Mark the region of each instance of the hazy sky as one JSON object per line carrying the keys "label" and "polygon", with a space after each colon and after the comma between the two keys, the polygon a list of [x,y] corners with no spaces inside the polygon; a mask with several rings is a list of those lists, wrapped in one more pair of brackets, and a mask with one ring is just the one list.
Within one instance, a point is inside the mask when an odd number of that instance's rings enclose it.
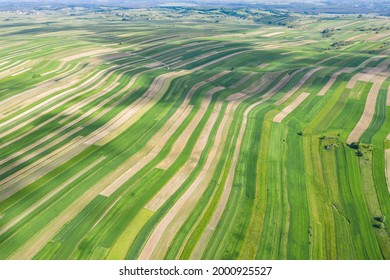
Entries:
{"label": "hazy sky", "polygon": [[217,5],[220,4],[274,4],[299,3],[328,4],[326,3],[333,2],[337,3],[344,2],[350,4],[359,2],[367,4],[375,7],[375,3],[381,2],[382,3],[390,3],[390,0],[0,0],[0,3],[5,4],[12,4],[25,2],[34,3],[68,4],[87,3],[91,4],[104,5],[121,5],[121,4],[129,6],[133,4],[137,5],[142,4],[150,6],[165,4],[169,4],[173,3],[177,5],[178,3],[195,4]]}

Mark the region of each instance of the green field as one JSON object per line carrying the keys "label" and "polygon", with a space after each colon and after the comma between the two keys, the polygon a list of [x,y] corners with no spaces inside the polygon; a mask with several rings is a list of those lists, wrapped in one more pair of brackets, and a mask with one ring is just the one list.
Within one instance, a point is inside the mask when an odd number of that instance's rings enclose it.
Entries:
{"label": "green field", "polygon": [[0,11],[0,259],[360,259],[390,259],[390,21],[386,16],[288,13],[251,9],[188,9],[154,8],[94,10],[75,7],[31,12]]}

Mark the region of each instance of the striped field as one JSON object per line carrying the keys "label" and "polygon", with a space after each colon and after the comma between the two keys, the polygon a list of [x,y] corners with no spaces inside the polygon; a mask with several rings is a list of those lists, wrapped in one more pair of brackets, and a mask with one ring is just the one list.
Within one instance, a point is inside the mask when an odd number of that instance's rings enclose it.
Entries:
{"label": "striped field", "polygon": [[[297,16],[290,26],[266,25],[247,20],[222,19],[218,22],[204,21],[193,15],[185,19],[120,21],[112,14],[84,13],[71,16],[55,12],[37,16],[0,12],[0,26],[0,259],[390,259],[390,232],[386,217],[390,218],[390,27],[388,18],[347,16],[330,18],[323,16]],[[333,35],[327,39],[320,31],[332,27]],[[333,42],[350,42],[335,48]]]}

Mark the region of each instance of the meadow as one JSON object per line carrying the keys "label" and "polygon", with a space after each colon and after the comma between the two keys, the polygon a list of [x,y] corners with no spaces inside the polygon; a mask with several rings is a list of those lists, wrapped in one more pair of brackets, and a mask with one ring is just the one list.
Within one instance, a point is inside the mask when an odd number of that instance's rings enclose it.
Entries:
{"label": "meadow", "polygon": [[[390,25],[388,17],[368,15],[291,14],[287,17],[271,11],[239,10],[234,14],[218,9],[137,9],[97,11],[81,8],[65,8],[35,12],[0,11],[0,259],[348,259],[390,259],[390,80]],[[242,14],[256,16],[256,20]]]}

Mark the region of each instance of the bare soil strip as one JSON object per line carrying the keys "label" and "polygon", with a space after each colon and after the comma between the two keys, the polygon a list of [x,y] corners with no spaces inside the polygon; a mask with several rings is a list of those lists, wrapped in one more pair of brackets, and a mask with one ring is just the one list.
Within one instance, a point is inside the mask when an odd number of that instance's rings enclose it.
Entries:
{"label": "bare soil strip", "polygon": [[[36,142],[20,150],[16,153],[0,161],[0,165],[19,156],[28,151],[40,145],[54,137],[55,137],[60,133],[75,124],[84,119],[99,108],[107,102],[102,102],[98,107],[89,112],[77,119],[77,121],[73,121],[69,124],[65,125],[60,129],[40,139]],[[52,147],[68,137],[78,132],[83,127],[77,127],[59,138],[51,143],[42,147],[26,157],[20,160],[9,165],[9,168],[3,169],[0,168],[0,174],[6,173],[6,169],[10,169],[22,163],[44,151]],[[71,117],[73,113],[90,102],[106,94],[119,85],[118,81],[121,75],[119,75],[113,83],[103,90],[97,94],[89,97],[71,107],[64,112],[64,114],[69,114]]]}
{"label": "bare soil strip", "polygon": [[[196,179],[186,191],[178,200],[157,226],[148,240],[143,250],[140,255],[139,259],[159,259],[163,258],[177,232],[193,209],[210,182],[222,154],[222,147],[226,141],[226,136],[231,123],[233,114],[231,112],[235,110],[237,103],[233,107],[233,103],[230,103],[220,125],[216,134],[216,138],[210,151],[205,165]],[[214,110],[213,115],[216,115],[215,119],[218,117],[222,103]],[[207,144],[207,139],[205,139],[203,145]],[[163,240],[165,242],[159,242]]]}
{"label": "bare soil strip", "polygon": [[274,117],[273,122],[280,123],[286,117],[302,103],[310,94],[311,93],[303,92],[302,94],[298,96],[295,100],[283,109],[282,110],[281,112]]}
{"label": "bare soil strip", "polygon": [[267,67],[269,64],[267,63],[261,63],[261,64],[256,67],[260,69]]}
{"label": "bare soil strip", "polygon": [[209,62],[205,64],[199,66],[192,69],[194,71],[200,70],[206,67],[219,62],[227,59],[242,53],[250,51],[251,50],[243,50],[245,51],[241,51],[234,53],[228,55],[215,60]]}
{"label": "bare soil strip", "polygon": [[129,166],[132,166],[123,173],[118,177],[112,181],[112,183],[103,190],[100,194],[104,196],[109,196],[122,186],[122,185],[139,171],[146,165],[153,160],[164,147],[169,138],[175,133],[178,128],[187,117],[191,111],[193,106],[189,104],[188,108],[187,105],[184,111],[182,110],[185,108],[175,111],[179,114],[175,114],[166,124],[165,127],[160,130],[163,133],[157,133],[155,137],[146,145],[154,147],[147,153],[147,155],[141,158],[135,157]]}
{"label": "bare soil strip", "polygon": [[217,51],[213,51],[209,52],[205,54],[203,54],[192,59],[181,64],[177,65],[174,66],[177,68],[182,68],[189,64],[196,62],[203,59],[214,55],[220,53]]}
{"label": "bare soil strip", "polygon": [[133,103],[123,112],[112,119],[105,125],[91,134],[95,137],[87,141],[86,144],[91,145],[96,143],[98,145],[104,145],[115,138],[127,129],[133,124],[149,109],[161,98],[168,88],[173,79],[188,74],[188,71],[181,71],[177,72],[170,72],[161,75],[154,80],[149,88],[138,100]]}
{"label": "bare soil strip", "polygon": [[0,78],[5,77],[11,75],[17,71],[24,65],[30,62],[30,60],[27,60],[23,62],[18,61],[13,64],[13,65],[18,64],[15,66],[10,68],[5,70],[5,71],[0,72]]}
{"label": "bare soil strip", "polygon": [[90,165],[79,172],[59,186],[49,193],[44,197],[38,201],[32,206],[27,209],[22,213],[16,217],[6,225],[4,225],[0,231],[0,235],[1,235],[14,226],[31,213],[45,203],[66,187],[72,183],[96,166],[106,158],[102,157]]}
{"label": "bare soil strip", "polygon": [[355,21],[353,22],[339,26],[335,27],[335,29],[339,29],[349,26],[360,23],[360,21]]}
{"label": "bare soil strip", "polygon": [[329,90],[336,80],[339,75],[343,73],[349,73],[353,72],[355,68],[352,68],[346,67],[337,72],[333,74],[332,75],[329,81],[328,81],[317,95],[318,96],[324,96],[328,90]]}
{"label": "bare soil strip", "polygon": [[365,106],[364,111],[359,121],[353,130],[350,134],[347,140],[348,143],[358,141],[361,136],[368,127],[374,117],[377,97],[383,82],[386,80],[386,77],[376,76],[374,80],[374,83],[367,97]]}
{"label": "bare soil strip", "polygon": [[30,165],[16,172],[2,181],[0,185],[0,201],[2,201],[25,187],[39,178],[45,175],[57,167],[61,165],[78,154],[86,148],[86,146],[82,144],[82,137],[78,137],[73,140],[59,149],[53,152]]}
{"label": "bare soil strip", "polygon": [[[61,97],[64,96],[69,95],[66,99],[42,111],[38,114],[6,131],[0,134],[0,138],[13,132],[31,122],[37,119],[45,114],[50,111],[61,106],[70,100],[82,95],[102,85],[113,73],[112,72],[96,83],[95,82],[105,74],[110,69],[115,68],[114,66],[108,69],[103,70],[95,74],[89,79],[80,85],[74,88],[72,88],[60,94],[54,96],[42,102],[30,109],[0,124],[0,128],[11,123],[16,120],[27,115],[32,112],[37,110],[47,105],[51,104]],[[72,95],[68,94],[83,88],[92,85],[90,84],[94,84],[93,86],[86,89],[79,93]]]}
{"label": "bare soil strip", "polygon": [[257,80],[247,88],[242,90],[242,93],[245,94],[249,95],[258,93],[259,92],[265,87],[275,73],[265,73],[261,78]]}
{"label": "bare soil strip", "polygon": [[272,32],[274,33],[263,34],[260,36],[267,37],[271,37],[285,33],[286,32]]}
{"label": "bare soil strip", "polygon": [[84,194],[77,199],[72,203],[62,212],[56,218],[51,221],[45,226],[35,235],[27,242],[21,247],[17,249],[10,259],[14,259],[21,260],[31,259],[37,254],[39,250],[43,248],[50,240],[66,223],[72,219],[82,211],[86,207],[84,206],[88,204],[101,192],[103,187],[99,185],[95,187],[90,189]]}
{"label": "bare soil strip", "polygon": [[[56,92],[58,92],[70,88],[81,80],[76,76],[82,73],[80,72],[74,73],[70,76],[58,82],[57,79],[59,79],[70,72],[76,71],[74,69],[70,69],[67,73],[63,73],[49,81],[45,81],[37,85],[33,88],[29,90],[19,93],[0,102],[0,109],[5,111],[13,108],[17,106],[24,107],[30,105],[35,102]],[[84,71],[90,71],[90,69],[86,67]]]}
{"label": "bare soil strip", "polygon": [[268,50],[280,49],[283,46],[280,44],[268,44],[266,45],[261,45],[261,49]]}
{"label": "bare soil strip", "polygon": [[300,71],[299,70],[290,75],[286,74],[272,89],[270,89],[267,93],[263,95],[263,99],[255,103],[248,107],[244,113],[244,118],[240,130],[233,158],[233,162],[230,168],[229,174],[220,200],[214,213],[210,221],[202,235],[197,243],[191,256],[191,259],[200,259],[213,233],[216,228],[219,221],[227,204],[233,184],[234,177],[240,149],[243,137],[246,127],[249,113],[257,106],[268,100],[274,96],[280,88],[287,84],[290,79]]}
{"label": "bare soil strip", "polygon": [[381,58],[387,56],[380,55],[369,58],[360,65],[353,70],[356,70],[362,68],[364,68],[361,72],[356,74],[351,78],[346,87],[347,89],[351,89],[356,85],[357,81],[370,82],[374,82],[375,79],[377,75],[388,77],[390,76],[390,74],[388,71],[388,67],[390,64],[390,59],[387,59],[383,61],[378,65],[375,67],[366,67],[367,64],[372,61],[376,61]]}
{"label": "bare soil strip", "polygon": [[[183,132],[177,139],[174,144],[169,154],[165,158],[164,160],[159,163],[156,167],[164,170],[168,169],[178,157],[184,148],[190,137],[197,126],[201,120],[209,105],[210,104],[212,95],[218,90],[222,90],[224,88],[214,88],[207,93],[205,98],[202,99],[202,103],[197,113]],[[190,91],[191,95],[199,88],[205,84],[205,82],[201,82],[193,87]],[[219,77],[222,73],[218,74]],[[208,80],[211,81],[211,79]],[[225,73],[227,72],[222,72]]]}
{"label": "bare soil strip", "polygon": [[58,144],[79,131],[83,128],[79,127],[78,128],[63,135],[47,145],[33,151],[33,152],[26,156],[20,159],[5,166],[4,163],[10,161],[43,143],[48,139],[45,137],[47,139],[41,139],[35,143],[20,150],[16,153],[0,161],[0,165],[3,165],[4,167],[0,169],[0,175],[1,175],[7,172],[25,162],[31,159],[50,148]]}
{"label": "bare soil strip", "polygon": [[240,80],[234,84],[229,88],[234,89],[240,86],[254,76],[257,73],[250,72],[252,73],[249,73],[246,75]]}
{"label": "bare soil strip", "polygon": [[[60,129],[48,135],[49,138],[61,132],[88,117],[95,112],[100,109],[106,104],[118,96],[122,94],[128,90],[134,83],[139,76],[144,73],[150,71],[148,70],[135,74],[130,81],[127,86],[117,93],[108,98],[98,105],[83,115],[68,124],[64,126]],[[0,145],[0,149],[32,133],[40,128],[45,125],[55,120],[59,116],[55,116],[35,127],[27,132],[19,136],[4,144]],[[86,126],[92,123],[98,119],[110,110],[110,108],[106,108],[91,120],[87,122],[84,126]],[[134,91],[130,91],[132,92],[128,93],[119,100],[113,104],[113,107],[117,105],[130,94]],[[64,114],[68,113],[67,109]]]}
{"label": "bare soil strip", "polygon": [[[58,67],[51,71],[41,74],[41,76],[44,76],[49,75],[56,72],[60,71],[66,64],[65,60],[64,62],[63,60]],[[69,68],[72,65],[68,65]]]}
{"label": "bare soil strip", "polygon": [[[162,52],[160,52],[154,55],[150,56],[152,58],[156,58],[170,53],[175,52],[179,50],[185,49],[189,47],[196,46],[197,46],[203,45],[210,42],[205,41],[203,42],[196,42],[179,46],[175,48],[170,49]],[[188,51],[192,51],[195,49],[191,49],[189,50],[185,50]]]}
{"label": "bare soil strip", "polygon": [[291,47],[293,47],[300,46],[309,44],[319,42],[316,40],[302,40],[302,41],[287,43],[283,44]]}
{"label": "bare soil strip", "polygon": [[[172,149],[168,156],[156,167],[164,170],[168,168],[176,159],[184,147],[192,133],[200,121],[206,110],[211,100],[211,96],[215,91],[215,90],[207,92],[208,97],[202,100],[202,104],[199,111],[194,117],[183,133],[179,137],[174,144]],[[201,87],[216,80],[225,75],[231,71],[224,71],[218,74],[217,74],[212,77],[193,86],[188,93],[187,102],[189,102],[194,92],[195,92]]]}
{"label": "bare soil strip", "polygon": [[255,103],[248,107],[244,113],[244,117],[240,129],[235,148],[231,166],[230,166],[228,178],[227,178],[221,198],[218,203],[218,205],[210,221],[198,242],[197,243],[192,254],[190,258],[193,259],[200,259],[207,245],[207,244],[219,221],[227,204],[233,184],[233,181],[238,160],[241,147],[242,141],[245,131],[247,123],[248,116],[251,110],[262,103],[266,100],[262,100]]}
{"label": "bare soil strip", "polygon": [[78,137],[62,147],[30,165],[16,172],[2,181],[0,185],[0,189],[3,189],[0,192],[0,201],[18,191],[23,188],[30,183],[39,178],[43,176],[52,170],[65,162],[76,155],[81,152],[90,145],[91,139],[96,139],[96,134],[92,133],[92,134],[84,138],[82,137]]}
{"label": "bare soil strip", "polygon": [[390,33],[388,32],[386,33],[378,34],[368,38],[368,39],[365,40],[372,42],[379,41],[380,41],[380,40],[389,36],[390,36]]}
{"label": "bare soil strip", "polygon": [[69,56],[62,58],[59,59],[66,62],[68,62],[74,60],[75,60],[86,57],[90,57],[94,55],[100,55],[114,52],[117,50],[110,48],[105,48],[101,49],[93,50],[90,51],[79,53]]}
{"label": "bare soil strip", "polygon": [[365,35],[366,34],[362,34],[354,36],[353,36],[345,40],[346,41],[352,41],[357,39]]}
{"label": "bare soil strip", "polygon": [[[196,166],[200,158],[201,154],[205,147],[210,134],[219,114],[219,110],[222,105],[218,103],[217,107],[210,117],[204,129],[198,139],[193,149],[189,159],[171,179],[165,185],[153,198],[146,206],[145,208],[153,211],[157,211],[168,199],[182,184],[190,175]],[[211,97],[214,93],[223,89],[223,87],[218,87],[211,90],[208,94],[211,101]],[[176,159],[184,148],[187,142],[180,142],[181,146],[179,152],[174,159]],[[193,130],[196,128],[188,126]],[[184,132],[181,136],[186,134]]]}
{"label": "bare soil strip", "polygon": [[303,77],[290,91],[285,94],[276,102],[275,103],[276,105],[280,105],[283,103],[290,97],[300,89],[312,75],[323,68],[324,67],[318,67],[311,70],[303,76]]}
{"label": "bare soil strip", "polygon": [[301,69],[299,70],[297,70],[290,75],[291,74],[286,74],[273,88],[263,95],[263,98],[266,99],[270,99],[274,94],[280,90],[296,75],[301,71],[303,70]]}
{"label": "bare soil strip", "polygon": [[16,73],[14,73],[10,76],[14,76],[13,77],[24,73],[31,70],[33,68],[28,68],[24,69]]}

